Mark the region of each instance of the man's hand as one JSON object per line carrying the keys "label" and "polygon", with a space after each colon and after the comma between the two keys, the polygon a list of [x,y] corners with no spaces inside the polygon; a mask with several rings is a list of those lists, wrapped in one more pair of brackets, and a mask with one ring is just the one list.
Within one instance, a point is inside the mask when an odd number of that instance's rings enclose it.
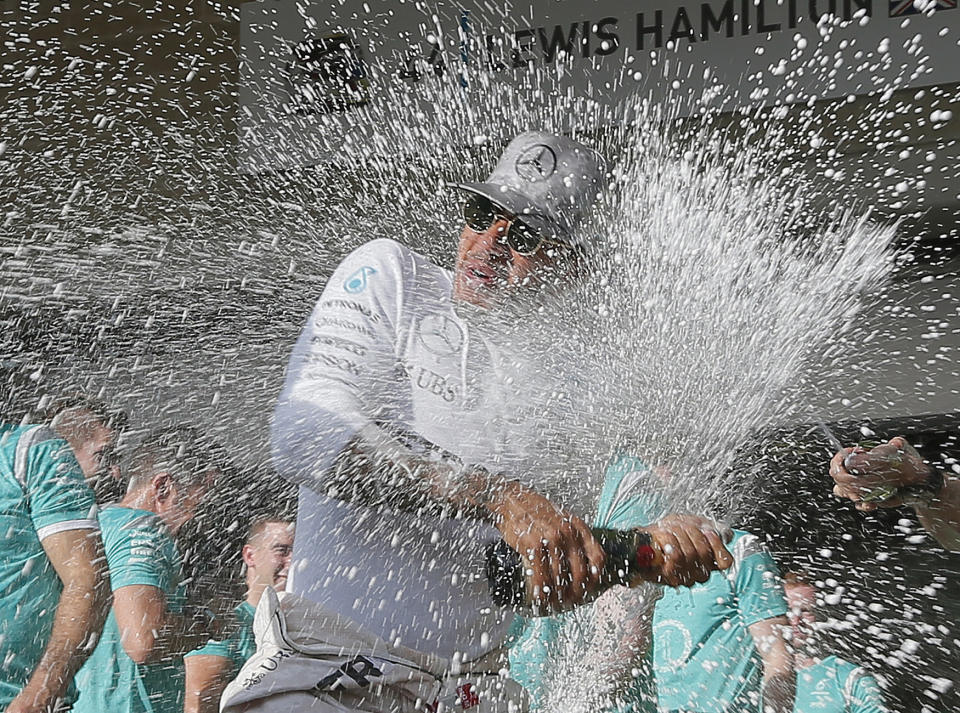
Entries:
{"label": "man's hand", "polygon": [[525,568],[532,573],[527,578],[530,596],[535,607],[545,612],[566,610],[592,598],[603,573],[605,553],[584,521],[572,514],[565,512],[541,495],[515,482],[507,482],[493,501],[487,506],[495,518],[495,525],[506,543],[522,556]]}
{"label": "man's hand", "polygon": [[650,535],[654,548],[662,557],[662,562],[652,581],[676,587],[706,582],[712,571],[728,569],[733,563],[733,558],[723,542],[732,536],[729,530],[706,518],[688,514],[671,514],[651,525],[642,529]]}
{"label": "man's hand", "polygon": [[870,511],[882,508],[898,507],[903,504],[903,499],[896,494],[884,499],[870,500],[879,492],[893,492],[901,488],[923,484],[930,478],[930,468],[912,446],[903,438],[898,436],[886,443],[869,450],[859,447],[847,448],[835,454],[830,464],[830,474],[835,482],[834,493],[837,497],[846,498],[854,502],[859,510]]}

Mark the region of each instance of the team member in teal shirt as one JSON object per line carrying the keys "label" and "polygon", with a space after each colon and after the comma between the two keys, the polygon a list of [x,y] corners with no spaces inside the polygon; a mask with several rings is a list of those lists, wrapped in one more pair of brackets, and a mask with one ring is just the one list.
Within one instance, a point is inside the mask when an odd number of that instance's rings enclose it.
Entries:
{"label": "team member in teal shirt", "polygon": [[[593,676],[585,688],[603,688],[606,708],[633,713],[649,713],[657,709],[650,650],[651,619],[655,620],[652,607],[660,608],[659,598],[673,595],[690,598],[692,592],[708,585],[695,583],[692,588],[658,590],[614,588],[602,596],[593,609],[561,616],[532,619],[521,623],[510,652],[510,675],[528,690],[534,711],[558,705],[552,698],[559,687],[562,696],[576,696],[570,679]],[[656,520],[669,525],[673,522],[700,520],[694,516],[676,515],[660,518],[649,493],[649,471],[638,459],[625,457],[617,460],[607,471],[594,525],[614,529],[632,529]],[[581,643],[579,651],[575,642],[586,631],[590,641]],[[726,576],[724,572],[713,572],[707,584],[716,577]],[[653,651],[656,656],[656,637],[654,628]],[[578,659],[569,670],[573,656]]]}
{"label": "team member in teal shirt", "polygon": [[79,695],[74,713],[182,713],[183,704],[183,655],[216,632],[209,619],[185,612],[180,555],[173,537],[183,524],[191,519],[218,470],[196,434],[183,428],[151,434],[127,464],[128,493],[119,504],[105,507],[99,516],[115,600],[100,642],[76,678]]}
{"label": "team member in teal shirt", "polygon": [[278,592],[285,589],[292,551],[294,533],[292,521],[274,514],[256,517],[250,525],[242,551],[247,589],[247,598],[235,608],[237,628],[230,636],[222,640],[211,640],[204,646],[187,654],[185,658],[186,678],[186,693],[184,713],[216,713],[219,709],[219,701],[226,684],[235,677],[244,663],[257,650],[252,627],[256,607],[265,588],[269,586]]}
{"label": "team member in teal shirt", "polygon": [[0,565],[0,709],[11,712],[46,710],[72,701],[72,676],[86,656],[85,645],[98,634],[110,601],[94,497],[67,442],[59,438],[47,427],[0,425],[0,539],[3,555]]}
{"label": "team member in teal shirt", "polygon": [[820,659],[809,650],[816,645],[815,627],[816,615],[816,590],[802,574],[790,572],[785,576],[785,590],[790,609],[789,617],[793,633],[792,644],[794,648],[797,671],[797,691],[794,713],[887,713],[881,690],[875,678],[867,671],[861,667],[832,655]]}
{"label": "team member in teal shirt", "polygon": [[[653,616],[653,660],[659,710],[705,713],[744,713],[760,710],[761,689],[766,688],[766,703],[779,713],[792,710],[794,677],[791,658],[781,634],[787,625],[785,600],[777,569],[770,555],[761,549],[755,536],[736,530],[729,546],[734,556],[734,566],[727,571],[713,573],[708,581],[685,590],[666,588]],[[654,493],[659,486],[649,469],[637,458],[620,457],[608,469],[598,505],[597,525],[621,529],[642,526],[660,514]],[[530,690],[535,701],[543,692],[543,659],[556,635],[557,622],[535,621],[529,625],[510,652],[511,675]],[[634,692],[621,696],[621,710],[642,711],[650,710],[651,684],[643,675],[636,676]]]}

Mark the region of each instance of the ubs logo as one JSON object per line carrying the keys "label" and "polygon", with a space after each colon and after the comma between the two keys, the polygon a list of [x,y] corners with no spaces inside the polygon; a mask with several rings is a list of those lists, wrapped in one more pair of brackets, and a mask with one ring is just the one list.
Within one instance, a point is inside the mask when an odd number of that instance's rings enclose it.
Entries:
{"label": "ubs logo", "polygon": [[462,329],[453,319],[445,315],[430,315],[421,319],[419,326],[419,340],[428,351],[438,355],[448,355],[456,353],[462,348],[464,337]]}
{"label": "ubs logo", "polygon": [[447,403],[452,403],[456,398],[456,391],[454,386],[450,385],[445,377],[425,367],[415,367],[407,370],[411,375],[417,388],[427,391],[440,398]]}
{"label": "ubs logo", "polygon": [[520,176],[529,182],[538,182],[548,180],[556,170],[556,155],[550,147],[544,144],[536,144],[524,150],[516,160],[515,169]]}

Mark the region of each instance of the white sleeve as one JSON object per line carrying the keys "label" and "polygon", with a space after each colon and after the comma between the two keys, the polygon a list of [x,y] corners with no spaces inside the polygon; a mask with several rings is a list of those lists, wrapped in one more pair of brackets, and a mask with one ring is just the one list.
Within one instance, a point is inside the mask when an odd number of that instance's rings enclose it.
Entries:
{"label": "white sleeve", "polygon": [[293,350],[284,387],[274,411],[271,432],[271,442],[274,465],[282,476],[298,484],[316,485],[358,429],[376,417],[379,406],[390,401],[391,392],[398,384],[397,327],[403,304],[406,250],[393,241],[382,239],[365,244],[346,257],[330,278]]}

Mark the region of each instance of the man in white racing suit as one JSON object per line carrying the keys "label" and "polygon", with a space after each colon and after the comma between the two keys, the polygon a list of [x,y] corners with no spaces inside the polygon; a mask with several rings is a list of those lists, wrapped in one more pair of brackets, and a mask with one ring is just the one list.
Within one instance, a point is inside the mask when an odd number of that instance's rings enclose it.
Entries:
{"label": "man in white racing suit", "polygon": [[[569,138],[529,131],[510,141],[488,181],[456,185],[468,195],[454,272],[446,271],[391,239],[375,239],[352,252],[332,274],[294,349],[271,427],[274,462],[281,475],[301,485],[293,560],[285,595],[264,596],[255,621],[259,650],[223,695],[224,711],[349,711],[522,710],[522,691],[501,675],[503,644],[514,613],[493,604],[483,570],[485,547],[500,537],[523,556],[533,604],[542,612],[565,610],[594,597],[606,557],[585,522],[513,477],[529,439],[528,425],[506,407],[511,369],[509,346],[477,328],[469,314],[497,310],[523,294],[527,298],[570,275],[588,248],[575,228],[598,197],[604,178],[603,161],[595,151]],[[706,580],[711,570],[729,566],[729,556],[715,527],[691,515],[679,525],[646,528],[664,560],[654,579],[676,586]]]}

